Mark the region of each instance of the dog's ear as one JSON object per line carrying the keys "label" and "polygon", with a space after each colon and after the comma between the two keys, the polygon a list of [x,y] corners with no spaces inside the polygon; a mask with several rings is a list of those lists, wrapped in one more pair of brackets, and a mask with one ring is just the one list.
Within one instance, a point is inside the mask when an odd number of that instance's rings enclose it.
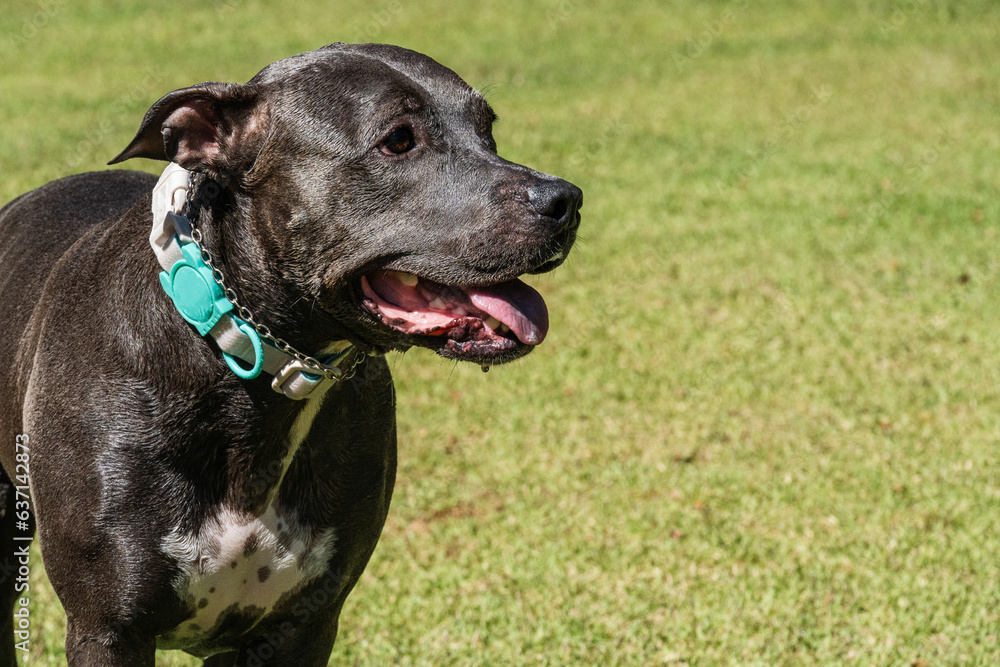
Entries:
{"label": "dog's ear", "polygon": [[224,174],[249,168],[258,153],[263,136],[264,115],[255,86],[208,82],[169,93],[156,102],[147,112],[135,137],[126,149],[108,163],[114,164],[136,157],[172,161],[189,170]]}

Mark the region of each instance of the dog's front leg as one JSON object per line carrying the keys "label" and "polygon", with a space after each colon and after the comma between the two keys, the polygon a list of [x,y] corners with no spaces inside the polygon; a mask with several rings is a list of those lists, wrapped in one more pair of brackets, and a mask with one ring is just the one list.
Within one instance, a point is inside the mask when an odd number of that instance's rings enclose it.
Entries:
{"label": "dog's front leg", "polygon": [[117,632],[107,629],[96,631],[68,617],[66,644],[67,660],[69,667],[153,667],[155,663],[155,640],[133,637],[124,632]]}
{"label": "dog's front leg", "polygon": [[[320,616],[314,623],[296,628],[287,634],[280,631],[267,633],[258,639],[243,646],[239,652],[234,667],[324,667],[328,664],[338,630],[338,619],[343,598],[333,611],[328,611]],[[232,662],[220,662],[219,665],[232,665]],[[206,661],[206,665],[216,665]]]}

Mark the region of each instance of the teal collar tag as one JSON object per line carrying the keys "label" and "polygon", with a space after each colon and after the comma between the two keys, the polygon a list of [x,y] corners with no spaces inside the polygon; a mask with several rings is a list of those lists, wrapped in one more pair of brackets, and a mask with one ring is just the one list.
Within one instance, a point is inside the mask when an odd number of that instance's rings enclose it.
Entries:
{"label": "teal collar tag", "polygon": [[[234,309],[234,305],[226,297],[222,288],[214,278],[211,269],[205,262],[196,244],[192,242],[183,242],[174,235],[181,250],[182,259],[178,260],[169,271],[160,271],[159,278],[161,285],[183,318],[195,327],[201,336],[206,336],[222,317]],[[248,324],[234,317],[240,331],[246,335],[253,349],[254,362],[250,369],[243,368],[230,353],[223,351],[223,358],[231,370],[241,379],[252,379],[258,376],[262,370],[264,355],[260,335]]]}
{"label": "teal collar tag", "polygon": [[200,252],[194,243],[183,243],[178,239],[183,258],[175,263],[169,272],[161,271],[159,275],[160,283],[182,317],[196,328],[200,335],[205,336],[223,315],[233,310],[233,304],[228,300],[219,284],[214,280],[211,270],[200,256]]}

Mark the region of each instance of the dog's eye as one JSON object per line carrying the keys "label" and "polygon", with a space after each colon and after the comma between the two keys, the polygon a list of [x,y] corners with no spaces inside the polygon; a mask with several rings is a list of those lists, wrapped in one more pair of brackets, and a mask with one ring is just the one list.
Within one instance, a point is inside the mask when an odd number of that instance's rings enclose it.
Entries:
{"label": "dog's eye", "polygon": [[412,130],[407,127],[399,127],[391,132],[381,143],[381,149],[383,153],[393,155],[399,155],[407,152],[411,150],[415,147],[415,139]]}

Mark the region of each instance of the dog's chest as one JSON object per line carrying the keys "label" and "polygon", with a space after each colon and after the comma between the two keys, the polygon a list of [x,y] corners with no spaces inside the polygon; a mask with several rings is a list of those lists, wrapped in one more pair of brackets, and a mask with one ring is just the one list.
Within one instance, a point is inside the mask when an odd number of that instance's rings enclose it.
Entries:
{"label": "dog's chest", "polygon": [[228,645],[256,625],[305,586],[325,573],[334,550],[335,535],[331,528],[320,529],[313,525],[295,508],[281,505],[277,500],[284,475],[296,452],[307,436],[320,407],[321,399],[306,401],[288,435],[289,446],[270,496],[272,500],[260,514],[250,514],[223,506],[215,508],[202,521],[196,530],[173,529],[161,542],[161,552],[176,565],[180,573],[173,583],[174,590],[191,614],[182,623],[157,639],[160,648],[182,648],[194,652]]}
{"label": "dog's chest", "polygon": [[257,624],[285,599],[325,572],[334,546],[333,530],[317,531],[300,521],[295,511],[285,511],[272,505],[260,516],[249,516],[225,509],[208,518],[196,533],[182,534],[176,531],[167,536],[162,543],[162,552],[178,564],[181,573],[174,583],[175,591],[192,612],[191,616],[158,642],[162,648],[186,648],[207,641],[223,641],[230,636],[237,636]]}

